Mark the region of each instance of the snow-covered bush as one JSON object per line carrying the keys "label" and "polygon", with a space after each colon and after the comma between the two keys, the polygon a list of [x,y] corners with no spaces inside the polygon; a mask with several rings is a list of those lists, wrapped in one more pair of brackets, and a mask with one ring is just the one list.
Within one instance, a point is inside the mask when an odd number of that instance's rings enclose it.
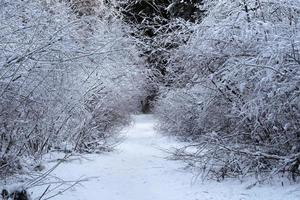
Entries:
{"label": "snow-covered bush", "polygon": [[101,10],[102,18],[98,15],[86,15],[78,16],[72,7],[61,1],[2,0],[0,8],[0,144],[0,176],[6,176],[20,170],[28,158],[41,158],[44,153],[52,149],[91,152],[102,150],[109,146],[107,138],[111,138],[121,126],[127,124],[129,112],[134,110],[139,101],[140,86],[142,81],[140,66],[141,62],[131,40],[124,35],[127,29],[121,22],[110,13],[109,20],[103,16],[105,9]]}
{"label": "snow-covered bush", "polygon": [[246,0],[242,1],[238,0],[227,1],[223,0],[206,1],[207,15],[200,24],[195,26],[196,30],[187,45],[183,46],[172,56],[168,70],[170,74],[169,78],[173,83],[173,88],[169,88],[163,93],[156,109],[162,130],[185,140],[190,137],[195,143],[192,147],[198,146],[197,152],[187,149],[176,152],[177,158],[189,160],[209,174],[219,179],[229,176],[260,175],[268,175],[268,177],[280,172],[285,173],[294,179],[300,174],[299,166],[300,162],[300,64],[300,2],[291,0]]}

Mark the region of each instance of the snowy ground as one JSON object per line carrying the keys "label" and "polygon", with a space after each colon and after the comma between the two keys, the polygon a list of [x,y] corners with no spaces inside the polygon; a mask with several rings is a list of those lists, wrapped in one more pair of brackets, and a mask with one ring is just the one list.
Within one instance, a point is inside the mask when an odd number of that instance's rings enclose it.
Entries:
{"label": "snowy ground", "polygon": [[[63,164],[53,173],[65,180],[74,180],[84,177],[95,177],[54,198],[62,200],[87,200],[91,199],[116,200],[249,200],[296,200],[300,199],[300,190],[299,185],[288,185],[284,187],[277,185],[269,185],[257,186],[251,189],[246,189],[247,183],[241,184],[237,181],[213,182],[193,182],[193,174],[182,169],[184,165],[180,162],[164,160],[167,155],[161,148],[167,148],[178,145],[175,141],[162,137],[154,132],[154,120],[151,115],[140,115],[134,117],[136,123],[125,130],[127,138],[114,152],[98,155],[88,156],[88,159],[83,159]],[[36,196],[40,191],[34,191],[33,196]]]}

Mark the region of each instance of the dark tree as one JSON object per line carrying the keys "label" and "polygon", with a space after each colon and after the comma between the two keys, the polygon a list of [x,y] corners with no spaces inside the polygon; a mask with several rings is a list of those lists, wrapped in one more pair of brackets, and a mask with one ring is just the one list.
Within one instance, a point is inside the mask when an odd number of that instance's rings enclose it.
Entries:
{"label": "dark tree", "polygon": [[168,85],[164,78],[167,72],[166,69],[171,50],[186,42],[182,37],[179,41],[173,34],[183,28],[174,22],[177,19],[195,23],[200,20],[203,14],[203,10],[200,9],[202,0],[144,0],[130,1],[124,0],[126,1],[119,1],[119,8],[121,11],[123,19],[126,23],[131,24],[134,28],[132,35],[142,42],[139,47],[142,49],[142,56],[146,59],[147,67],[151,72],[148,77],[149,83],[146,88],[148,95],[142,103],[143,112],[149,112],[151,109],[151,104],[155,99],[159,91],[158,90],[159,85]]}

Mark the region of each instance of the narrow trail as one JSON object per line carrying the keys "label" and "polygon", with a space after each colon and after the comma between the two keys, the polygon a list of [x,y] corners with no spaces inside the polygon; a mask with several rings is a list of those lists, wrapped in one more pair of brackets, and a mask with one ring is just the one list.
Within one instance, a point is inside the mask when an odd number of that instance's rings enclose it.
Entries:
{"label": "narrow trail", "polygon": [[182,169],[184,165],[180,162],[171,161],[164,159],[167,155],[161,148],[167,148],[178,145],[175,141],[171,141],[155,133],[154,128],[155,121],[151,115],[140,115],[134,117],[135,124],[122,132],[127,135],[127,139],[119,146],[115,152],[98,155],[89,156],[89,160],[75,161],[64,164],[57,169],[56,175],[66,180],[73,180],[82,177],[97,177],[58,196],[54,199],[69,200],[162,200],[233,200],[262,199],[266,200],[295,199],[295,195],[293,191],[282,189],[278,191],[278,186],[258,187],[251,190],[245,190],[246,186],[234,181],[218,183],[216,182],[207,182],[203,183],[200,181],[195,184],[191,184],[192,174]]}

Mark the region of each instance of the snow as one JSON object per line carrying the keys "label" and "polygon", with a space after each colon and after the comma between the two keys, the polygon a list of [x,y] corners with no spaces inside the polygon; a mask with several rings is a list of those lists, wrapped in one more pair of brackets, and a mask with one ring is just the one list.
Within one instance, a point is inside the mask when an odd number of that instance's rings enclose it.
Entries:
{"label": "snow", "polygon": [[[284,187],[278,184],[264,185],[255,186],[251,189],[245,189],[250,183],[245,183],[235,180],[229,180],[222,182],[195,180],[193,173],[183,169],[184,166],[182,162],[166,160],[165,157],[168,156],[163,149],[178,146],[178,142],[171,139],[163,137],[154,131],[155,120],[152,115],[138,115],[134,117],[134,124],[123,131],[126,136],[126,140],[118,146],[116,151],[98,155],[83,156],[87,159],[74,160],[63,164],[53,172],[55,175],[65,180],[76,180],[91,177],[89,181],[83,183],[55,197],[54,199],[63,200],[85,200],[92,199],[115,200],[263,200],[293,200],[300,199],[300,190],[299,185],[287,184]],[[32,196],[34,197],[42,193],[41,188],[34,188]]]}

